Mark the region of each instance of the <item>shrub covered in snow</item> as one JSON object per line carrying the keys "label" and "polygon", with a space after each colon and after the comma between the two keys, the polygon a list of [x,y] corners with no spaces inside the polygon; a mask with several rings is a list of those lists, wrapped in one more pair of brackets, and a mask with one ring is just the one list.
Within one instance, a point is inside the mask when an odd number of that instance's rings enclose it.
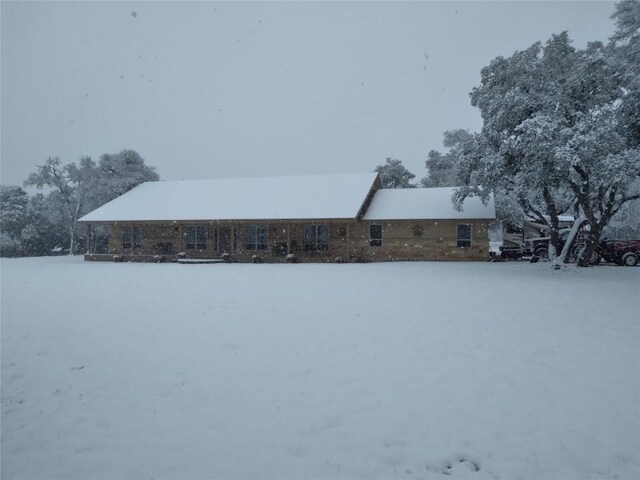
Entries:
{"label": "shrub covered in snow", "polygon": [[0,235],[0,256],[10,257],[19,256],[20,252],[20,241],[11,237],[3,231]]}
{"label": "shrub covered in snow", "polygon": [[290,253],[290,254],[287,255],[285,261],[288,263],[297,263],[298,261],[298,259],[295,254]]}

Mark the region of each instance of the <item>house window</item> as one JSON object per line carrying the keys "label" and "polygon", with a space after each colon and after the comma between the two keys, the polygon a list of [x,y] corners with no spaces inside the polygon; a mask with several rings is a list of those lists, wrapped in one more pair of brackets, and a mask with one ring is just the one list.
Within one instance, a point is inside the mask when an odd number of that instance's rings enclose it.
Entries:
{"label": "house window", "polygon": [[141,248],[142,246],[142,227],[140,226],[133,226],[133,244],[134,248]]}
{"label": "house window", "polygon": [[472,229],[470,224],[457,224],[457,248],[467,248],[471,247]]}
{"label": "house window", "polygon": [[378,247],[382,246],[382,225],[369,225],[369,245]]}
{"label": "house window", "polygon": [[263,225],[249,225],[245,227],[245,246],[246,250],[265,250],[267,247],[267,227]]}
{"label": "house window", "polygon": [[122,229],[122,239],[121,246],[122,244],[122,249],[130,249],[132,246],[132,227],[130,226],[123,226]]}
{"label": "house window", "polygon": [[202,225],[194,225],[192,226],[187,226],[186,236],[187,238],[187,249],[195,249],[202,250],[206,249],[207,234],[206,227]]}
{"label": "house window", "polygon": [[306,225],[304,228],[304,251],[327,251],[329,243],[329,229],[327,225]]}
{"label": "house window", "polygon": [[142,248],[142,226],[134,226],[126,225],[122,227],[122,240],[121,244],[123,249],[129,249],[133,247],[136,248]]}

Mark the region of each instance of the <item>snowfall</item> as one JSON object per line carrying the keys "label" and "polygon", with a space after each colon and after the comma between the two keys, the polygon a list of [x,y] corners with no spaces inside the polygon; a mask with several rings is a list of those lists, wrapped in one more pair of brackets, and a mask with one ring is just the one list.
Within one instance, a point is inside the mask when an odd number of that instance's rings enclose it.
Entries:
{"label": "snowfall", "polygon": [[640,268],[605,266],[552,270],[548,264],[418,262],[358,264],[234,264],[192,265],[83,262],[81,256],[1,260],[1,473],[3,479],[200,479],[638,479],[640,475]]}

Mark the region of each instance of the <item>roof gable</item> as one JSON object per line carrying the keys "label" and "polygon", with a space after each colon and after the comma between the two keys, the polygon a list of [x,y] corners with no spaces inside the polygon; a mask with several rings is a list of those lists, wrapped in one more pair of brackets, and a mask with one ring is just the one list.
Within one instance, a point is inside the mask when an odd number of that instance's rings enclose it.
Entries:
{"label": "roof gable", "polygon": [[79,219],[85,222],[138,221],[203,220],[337,219],[356,218],[375,182],[378,173],[348,174],[201,180],[146,182]]}

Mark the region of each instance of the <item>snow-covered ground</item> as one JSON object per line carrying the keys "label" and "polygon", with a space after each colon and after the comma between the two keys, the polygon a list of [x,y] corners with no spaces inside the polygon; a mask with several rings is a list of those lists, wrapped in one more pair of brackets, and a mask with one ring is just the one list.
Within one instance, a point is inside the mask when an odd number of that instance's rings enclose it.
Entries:
{"label": "snow-covered ground", "polygon": [[299,479],[637,479],[640,475],[640,344],[639,315],[640,268],[602,267],[552,271],[548,264],[510,263],[440,263],[201,265],[84,263],[80,257],[2,260],[2,366],[2,479]]}

